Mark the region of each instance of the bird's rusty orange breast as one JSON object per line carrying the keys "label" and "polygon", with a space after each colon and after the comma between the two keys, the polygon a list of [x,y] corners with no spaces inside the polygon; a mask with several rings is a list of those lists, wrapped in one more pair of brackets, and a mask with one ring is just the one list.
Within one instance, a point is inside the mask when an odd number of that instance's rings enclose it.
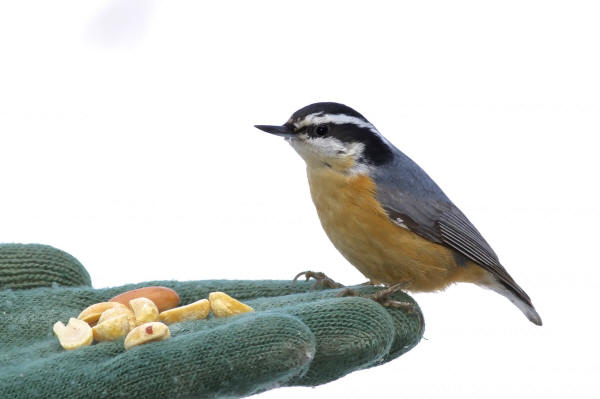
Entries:
{"label": "bird's rusty orange breast", "polygon": [[416,234],[393,223],[382,208],[375,196],[376,187],[374,182],[369,176],[362,174],[345,174],[327,167],[311,168],[307,169],[311,194],[324,230],[334,245],[350,263],[374,282],[388,284],[403,282],[407,283],[407,289],[414,291],[432,291],[442,289],[453,282],[462,281],[478,281],[484,277],[485,271],[474,263],[468,262],[466,266],[459,266],[451,249],[427,240]]}

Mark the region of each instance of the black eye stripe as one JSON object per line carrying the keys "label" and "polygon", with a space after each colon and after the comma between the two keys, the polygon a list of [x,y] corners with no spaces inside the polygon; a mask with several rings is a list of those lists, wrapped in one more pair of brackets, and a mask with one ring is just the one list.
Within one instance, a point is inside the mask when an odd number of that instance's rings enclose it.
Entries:
{"label": "black eye stripe", "polygon": [[328,126],[326,125],[318,125],[317,127],[316,125],[315,131],[318,137],[319,136],[323,136],[327,133],[328,129]]}
{"label": "black eye stripe", "polygon": [[382,140],[380,136],[374,133],[370,128],[362,127],[352,124],[332,124],[328,130],[327,137],[331,137],[346,143],[360,143],[364,144],[363,158],[360,162],[365,162],[376,165],[383,164],[393,159],[393,153],[389,146]]}

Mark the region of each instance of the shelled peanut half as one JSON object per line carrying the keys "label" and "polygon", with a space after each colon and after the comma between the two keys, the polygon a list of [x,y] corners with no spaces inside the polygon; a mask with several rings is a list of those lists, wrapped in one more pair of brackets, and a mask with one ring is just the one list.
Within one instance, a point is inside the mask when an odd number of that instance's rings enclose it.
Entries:
{"label": "shelled peanut half", "polygon": [[159,319],[166,324],[171,324],[184,321],[196,319],[203,319],[208,316],[210,309],[210,302],[206,299],[202,299],[187,305],[164,311],[159,314]]}
{"label": "shelled peanut half", "polygon": [[66,326],[60,322],[55,323],[53,330],[63,348],[69,350],[89,345],[94,341],[98,342],[115,340],[125,336],[124,345],[126,350],[142,344],[168,339],[171,335],[167,325],[184,321],[203,319],[207,318],[210,311],[217,317],[225,317],[252,311],[251,307],[221,292],[211,292],[208,299],[203,299],[177,308],[180,300],[176,292],[166,287],[146,287],[125,292],[118,295],[106,302],[102,302],[91,305],[82,311],[77,318],[71,318]]}
{"label": "shelled peanut half", "polygon": [[248,312],[253,311],[251,307],[241,302],[222,292],[211,292],[209,295],[210,306],[213,313],[217,317],[226,317]]}

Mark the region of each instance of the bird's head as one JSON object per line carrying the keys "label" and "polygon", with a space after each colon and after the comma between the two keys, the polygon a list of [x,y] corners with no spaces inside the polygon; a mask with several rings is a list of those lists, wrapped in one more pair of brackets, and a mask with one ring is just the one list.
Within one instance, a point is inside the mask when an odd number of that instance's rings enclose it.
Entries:
{"label": "bird's head", "polygon": [[283,137],[289,142],[305,161],[310,168],[324,167],[333,169],[343,173],[366,173],[370,167],[376,166],[391,161],[393,154],[391,145],[375,128],[370,122],[359,113],[351,108],[342,104],[329,102],[322,102],[309,105],[297,111],[282,125],[256,125],[255,127],[266,132]]}

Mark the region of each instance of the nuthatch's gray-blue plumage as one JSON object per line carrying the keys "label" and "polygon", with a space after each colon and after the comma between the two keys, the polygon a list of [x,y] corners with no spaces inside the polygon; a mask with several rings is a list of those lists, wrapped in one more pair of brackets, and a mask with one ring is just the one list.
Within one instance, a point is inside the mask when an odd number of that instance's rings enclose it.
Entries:
{"label": "nuthatch's gray-blue plumage", "polygon": [[336,248],[360,271],[373,282],[388,285],[402,283],[410,291],[433,291],[442,289],[454,282],[470,282],[493,290],[506,297],[522,311],[532,323],[539,325],[543,324],[529,297],[507,272],[490,246],[466,217],[420,167],[383,137],[369,121],[356,111],[342,104],[325,102],[313,104],[296,111],[286,123],[280,126],[256,125],[259,129],[285,138],[306,162],[311,194],[324,229]]}

